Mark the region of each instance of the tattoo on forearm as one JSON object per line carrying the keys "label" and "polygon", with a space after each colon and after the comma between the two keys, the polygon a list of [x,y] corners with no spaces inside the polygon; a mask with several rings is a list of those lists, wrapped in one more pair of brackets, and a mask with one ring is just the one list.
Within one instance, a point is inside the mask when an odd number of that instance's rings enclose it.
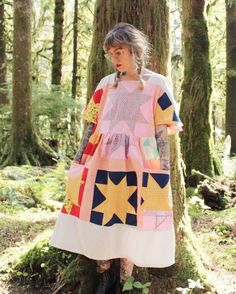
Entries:
{"label": "tattoo on forearm", "polygon": [[82,138],[79,148],[74,158],[74,160],[80,162],[81,159],[85,148],[88,142],[93,130],[94,124],[95,123],[89,123],[87,126]]}
{"label": "tattoo on forearm", "polygon": [[167,130],[167,126],[165,125],[157,125],[155,128],[155,136],[157,144],[157,147],[159,151],[160,159],[160,164],[161,169],[165,170],[169,170],[170,168],[170,151],[168,135]]}

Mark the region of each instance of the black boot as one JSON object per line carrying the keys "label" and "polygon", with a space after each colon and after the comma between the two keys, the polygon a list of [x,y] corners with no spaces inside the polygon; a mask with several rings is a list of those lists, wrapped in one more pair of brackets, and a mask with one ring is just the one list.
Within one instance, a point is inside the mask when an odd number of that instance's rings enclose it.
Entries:
{"label": "black boot", "polygon": [[118,279],[112,269],[110,268],[102,273],[98,273],[99,277],[99,282],[97,288],[95,292],[95,294],[108,294],[112,288],[116,285]]}
{"label": "black boot", "polygon": [[119,280],[120,279],[117,279],[115,284],[114,285],[107,293],[108,294],[121,294],[122,292],[123,284],[122,286]]}

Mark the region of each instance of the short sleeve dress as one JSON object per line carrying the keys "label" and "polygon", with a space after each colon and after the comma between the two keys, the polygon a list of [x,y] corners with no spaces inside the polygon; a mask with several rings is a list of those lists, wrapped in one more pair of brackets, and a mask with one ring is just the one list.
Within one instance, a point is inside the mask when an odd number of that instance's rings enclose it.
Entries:
{"label": "short sleeve dress", "polygon": [[129,258],[135,265],[143,267],[166,267],[175,263],[175,235],[173,221],[172,197],[170,183],[170,170],[160,170],[160,160],[155,135],[155,125],[167,124],[169,135],[182,131],[182,123],[178,115],[175,101],[166,78],[159,74],[153,72],[146,82],[143,90],[139,90],[139,81],[120,81],[117,88],[113,88],[115,73],[104,77],[99,83],[83,113],[83,117],[86,121],[95,123],[93,131],[80,162],[72,160],[66,185],[66,196],[57,220],[50,242],[51,246],[84,255],[89,258],[97,260],[104,260],[116,258]]}

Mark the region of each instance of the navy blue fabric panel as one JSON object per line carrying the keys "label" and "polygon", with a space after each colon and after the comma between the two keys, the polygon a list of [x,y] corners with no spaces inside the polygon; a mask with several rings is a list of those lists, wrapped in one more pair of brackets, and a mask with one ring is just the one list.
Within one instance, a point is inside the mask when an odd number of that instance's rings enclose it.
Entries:
{"label": "navy blue fabric panel", "polygon": [[94,190],[94,194],[92,208],[93,209],[103,202],[106,198],[104,196],[96,186],[95,184]]}
{"label": "navy blue fabric panel", "polygon": [[137,225],[137,216],[136,215],[127,213],[126,220],[126,224],[132,225],[135,226]]}
{"label": "navy blue fabric panel", "polygon": [[165,174],[157,173],[159,174],[151,173],[151,175],[159,185],[162,188],[164,188],[169,181],[169,174]]}
{"label": "navy blue fabric panel", "polygon": [[162,110],[164,110],[171,106],[172,104],[172,102],[166,93],[164,92],[162,96],[158,99],[158,103],[160,106]]}
{"label": "navy blue fabric panel", "polygon": [[110,170],[109,175],[109,177],[113,183],[117,185],[117,183],[118,185],[125,176],[126,174],[126,172],[111,172]]}
{"label": "navy blue fabric panel", "polygon": [[104,225],[107,226],[111,226],[118,223],[122,223],[122,221],[118,218],[116,214],[113,214],[112,218],[110,220],[107,224]]}
{"label": "navy blue fabric panel", "polygon": [[103,213],[94,211],[91,212],[90,222],[100,225],[102,225]]}
{"label": "navy blue fabric panel", "polygon": [[127,186],[137,186],[137,177],[136,172],[127,172]]}
{"label": "navy blue fabric panel", "polygon": [[134,207],[134,208],[137,213],[137,189],[130,197],[128,200],[130,204]]}
{"label": "navy blue fabric panel", "polygon": [[108,175],[106,170],[98,170],[97,173],[95,182],[98,183],[103,184],[107,184],[107,179]]}

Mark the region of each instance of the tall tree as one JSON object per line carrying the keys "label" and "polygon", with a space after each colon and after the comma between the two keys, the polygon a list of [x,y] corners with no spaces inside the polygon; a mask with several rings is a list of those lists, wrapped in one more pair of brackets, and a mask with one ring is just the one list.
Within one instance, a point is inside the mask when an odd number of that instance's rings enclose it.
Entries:
{"label": "tall tree", "polygon": [[5,29],[5,25],[4,6],[4,1],[2,0],[0,0],[0,104],[6,104],[8,103],[7,92],[7,67],[6,50],[6,46]]}
{"label": "tall tree", "polygon": [[3,155],[1,159],[2,166],[27,164],[40,165],[56,163],[52,158],[56,156],[52,149],[39,139],[36,133],[32,119],[32,85],[31,62],[31,29],[32,7],[32,0],[14,0],[14,17],[13,52],[13,87],[12,130],[9,142],[6,143]]}
{"label": "tall tree", "polygon": [[[165,74],[167,73],[167,65],[166,61],[169,55],[169,38],[166,38],[167,33],[169,28],[166,22],[166,18],[168,11],[165,0],[156,1],[154,0],[150,0],[148,4],[144,1],[139,0],[133,1],[112,1],[114,0],[105,1],[97,0],[95,6],[94,31],[90,55],[88,65],[88,90],[87,95],[88,99],[99,80],[107,73],[113,70],[108,66],[103,57],[104,53],[102,47],[103,40],[108,30],[112,28],[115,23],[123,21],[136,25],[144,31],[148,35],[155,50],[153,50],[150,62],[150,69],[154,69],[158,72]],[[142,16],[139,14],[142,10]]]}
{"label": "tall tree", "polygon": [[74,11],[73,30],[74,34],[73,39],[73,60],[72,79],[72,97],[74,98],[76,97],[77,89],[77,66],[78,62],[77,61],[78,55],[77,51],[78,43],[78,0],[74,0]]}
{"label": "tall tree", "polygon": [[[92,45],[88,68],[88,97],[95,87],[96,83],[104,76],[110,72],[103,56],[102,44],[106,33],[118,22],[124,21],[130,23],[143,30],[148,36],[154,48],[149,68],[166,76],[169,57],[169,13],[166,1],[162,0],[158,1],[150,0],[147,5],[146,1],[108,0],[97,0],[95,5],[94,32]],[[176,264],[168,268],[163,269],[134,267],[134,276],[139,280],[152,280],[151,293],[161,293],[174,292],[176,285],[182,285],[187,284],[187,278],[195,279],[202,278],[205,282],[206,289],[208,287],[205,270],[192,233],[190,221],[186,208],[184,179],[181,167],[180,154],[180,146],[178,136],[171,136],[171,165],[172,169],[171,174],[174,203],[174,211],[177,243]],[[83,282],[80,291],[84,293],[92,293],[91,289],[88,290],[88,283]],[[82,267],[88,268],[89,261],[86,258],[83,265],[83,257],[79,257],[79,261]],[[90,276],[86,278],[89,278],[91,288],[93,284]],[[163,279],[163,276],[169,276],[169,279]]]}
{"label": "tall tree", "polygon": [[186,166],[187,181],[190,182],[191,170],[195,169],[210,176],[214,176],[213,153],[213,143],[211,127],[211,120],[210,99],[212,90],[211,85],[211,68],[209,58],[209,47],[208,32],[206,22],[204,18],[204,10],[205,0],[183,0],[182,4],[184,55],[184,79],[182,85],[182,101],[180,111],[180,115],[185,126],[185,131],[181,133],[182,151],[183,156]]}
{"label": "tall tree", "polygon": [[236,115],[235,117],[236,111],[236,0],[226,0],[226,55],[227,53],[226,62],[226,123],[225,136],[230,135],[231,139],[231,149],[230,154],[235,156],[236,152]]}
{"label": "tall tree", "polygon": [[52,69],[52,73],[51,84],[59,85],[61,84],[62,70],[62,54],[63,36],[63,32],[64,12],[64,0],[55,0],[54,22],[54,29],[53,50]]}

